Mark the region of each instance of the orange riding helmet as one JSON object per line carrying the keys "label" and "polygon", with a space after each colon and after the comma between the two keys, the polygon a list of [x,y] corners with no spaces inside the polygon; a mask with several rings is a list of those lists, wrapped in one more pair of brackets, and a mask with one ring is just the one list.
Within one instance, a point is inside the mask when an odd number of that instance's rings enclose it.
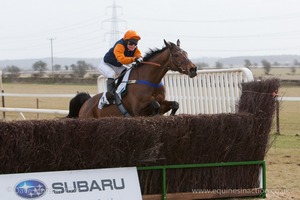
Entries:
{"label": "orange riding helmet", "polygon": [[140,40],[141,38],[137,32],[133,30],[128,30],[124,35],[123,39],[126,40],[133,39]]}

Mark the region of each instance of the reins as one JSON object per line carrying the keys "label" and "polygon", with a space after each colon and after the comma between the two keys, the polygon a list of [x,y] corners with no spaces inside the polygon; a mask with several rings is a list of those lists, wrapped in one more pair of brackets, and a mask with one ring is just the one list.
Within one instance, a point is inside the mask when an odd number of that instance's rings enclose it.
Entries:
{"label": "reins", "polygon": [[[133,65],[129,68],[128,68],[124,71],[117,77],[114,79],[114,81],[118,79],[122,76],[128,71],[133,68],[135,68],[135,65]],[[160,64],[153,62],[146,61],[142,61],[143,64],[147,64],[159,67],[162,66]]]}
{"label": "reins", "polygon": [[142,61],[143,64],[147,64],[159,67],[162,65],[154,62],[144,61]]}
{"label": "reins", "polygon": [[[143,61],[140,63],[152,65],[154,66],[161,67],[161,64],[153,62],[147,61]],[[118,79],[123,75],[129,70],[135,67],[135,65],[133,65],[133,66],[124,71],[116,78],[113,80],[117,80]],[[171,64],[175,64],[173,62],[173,56],[171,52],[170,53],[170,58],[169,56],[170,62]],[[177,62],[176,60],[177,64],[181,65],[183,63],[181,62]],[[182,70],[180,71],[186,71],[184,70],[180,67],[178,68]],[[169,66],[168,69],[170,68]]]}
{"label": "reins", "polygon": [[[140,63],[144,64],[153,65],[151,66],[161,67],[162,65],[158,63],[147,61],[143,61]],[[136,67],[136,65],[133,65],[129,68],[128,68],[124,71],[117,77],[113,80],[116,80],[120,78],[122,76],[128,71],[131,70],[131,69]],[[170,64],[174,64],[173,59],[173,55],[170,51],[169,61],[170,59]],[[175,67],[176,65],[176,64],[181,65],[184,63],[180,62],[179,62],[175,60],[176,62]],[[182,71],[186,71],[181,68],[183,67],[178,67],[177,65],[177,68],[178,68]],[[170,66],[166,67],[169,69],[170,69]]]}

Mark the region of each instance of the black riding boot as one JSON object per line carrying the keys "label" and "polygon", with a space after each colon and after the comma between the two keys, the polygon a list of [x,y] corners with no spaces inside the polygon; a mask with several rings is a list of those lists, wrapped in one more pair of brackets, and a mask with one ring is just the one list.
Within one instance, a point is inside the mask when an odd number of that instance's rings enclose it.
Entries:
{"label": "black riding boot", "polygon": [[113,78],[108,78],[107,83],[107,90],[106,97],[110,104],[112,104],[115,98],[115,90],[114,92],[115,86],[115,82]]}

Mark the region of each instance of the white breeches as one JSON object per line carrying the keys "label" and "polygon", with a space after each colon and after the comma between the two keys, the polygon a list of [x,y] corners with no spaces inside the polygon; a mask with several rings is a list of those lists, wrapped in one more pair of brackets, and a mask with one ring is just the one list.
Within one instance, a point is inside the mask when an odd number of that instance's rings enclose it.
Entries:
{"label": "white breeches", "polygon": [[126,67],[124,65],[120,67],[116,67],[110,64],[104,62],[103,59],[102,59],[99,64],[98,67],[97,67],[101,74],[107,78],[115,78],[119,76],[124,69],[126,69]]}

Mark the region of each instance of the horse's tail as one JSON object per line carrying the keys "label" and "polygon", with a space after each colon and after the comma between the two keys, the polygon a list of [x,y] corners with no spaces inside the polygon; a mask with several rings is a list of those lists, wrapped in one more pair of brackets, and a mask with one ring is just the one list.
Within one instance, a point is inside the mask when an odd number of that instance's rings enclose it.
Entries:
{"label": "horse's tail", "polygon": [[82,93],[78,93],[74,98],[72,98],[69,104],[69,114],[65,117],[68,118],[77,118],[79,114],[79,112],[81,108],[85,101],[86,101],[92,97],[87,93],[83,92],[80,92]]}

